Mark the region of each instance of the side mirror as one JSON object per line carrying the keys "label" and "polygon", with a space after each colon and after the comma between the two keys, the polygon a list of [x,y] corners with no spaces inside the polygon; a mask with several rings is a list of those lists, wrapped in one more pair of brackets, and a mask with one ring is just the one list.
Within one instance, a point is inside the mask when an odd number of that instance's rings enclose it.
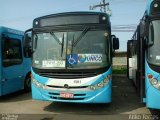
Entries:
{"label": "side mirror", "polygon": [[154,29],[152,24],[150,24],[149,28],[149,32],[150,38],[148,40],[148,46],[150,47],[154,45]]}
{"label": "side mirror", "polygon": [[117,37],[113,38],[113,49],[115,50],[119,49],[119,38],[115,38]]}
{"label": "side mirror", "polygon": [[24,53],[25,57],[31,57],[32,53],[32,44],[31,37],[31,33],[28,33],[32,31],[32,29],[30,29],[26,31],[24,35]]}

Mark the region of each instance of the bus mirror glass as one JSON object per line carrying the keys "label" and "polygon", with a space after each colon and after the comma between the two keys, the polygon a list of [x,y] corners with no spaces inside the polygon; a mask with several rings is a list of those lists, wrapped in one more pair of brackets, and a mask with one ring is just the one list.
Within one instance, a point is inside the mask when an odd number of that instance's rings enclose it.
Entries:
{"label": "bus mirror glass", "polygon": [[32,53],[32,44],[31,37],[31,33],[28,33],[31,31],[27,31],[26,33],[25,31],[24,38],[24,53],[25,57],[31,57]]}
{"label": "bus mirror glass", "polygon": [[113,38],[113,48],[114,50],[118,50],[119,48],[119,38]]}
{"label": "bus mirror glass", "polygon": [[150,24],[149,29],[149,33],[148,46],[150,47],[154,45],[154,31],[153,24]]}

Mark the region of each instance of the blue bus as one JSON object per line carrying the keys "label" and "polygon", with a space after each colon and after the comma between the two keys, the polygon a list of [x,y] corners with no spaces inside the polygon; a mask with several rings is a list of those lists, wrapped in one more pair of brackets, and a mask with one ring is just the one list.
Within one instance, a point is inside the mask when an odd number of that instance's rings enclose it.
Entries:
{"label": "blue bus", "polygon": [[131,79],[136,87],[137,92],[140,97],[140,102],[145,103],[148,108],[159,109],[160,109],[160,58],[160,33],[159,35],[160,27],[160,0],[149,0],[147,8],[144,15],[140,21],[140,23],[137,27],[137,29],[134,34],[131,40],[128,41],[127,46],[127,50],[128,54],[127,58],[128,74],[128,78]]}
{"label": "blue bus", "polygon": [[34,19],[33,24],[33,28],[26,31],[26,33],[30,31],[32,32],[32,71],[32,98],[36,100],[40,100],[60,102],[85,103],[111,103],[112,87],[112,58],[114,50],[119,48],[119,39],[111,35],[111,27],[109,15],[105,13],[97,12],[68,12],[66,13],[62,13],[45,16]]}
{"label": "blue bus", "polygon": [[29,90],[31,86],[30,81],[31,83],[31,61],[30,56],[26,53],[24,53],[23,41],[24,36],[24,32],[13,29],[12,29],[5,27],[0,27],[0,96],[8,94],[22,89]]}

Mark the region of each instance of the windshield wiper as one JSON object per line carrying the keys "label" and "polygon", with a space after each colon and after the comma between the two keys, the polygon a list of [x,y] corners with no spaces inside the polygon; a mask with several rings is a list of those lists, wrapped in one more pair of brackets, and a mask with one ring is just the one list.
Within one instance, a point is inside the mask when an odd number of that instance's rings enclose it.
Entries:
{"label": "windshield wiper", "polygon": [[73,35],[73,37],[71,47],[71,56],[73,52],[74,42],[75,41],[74,38],[75,35]]}
{"label": "windshield wiper", "polygon": [[86,27],[75,41],[75,33],[73,36],[71,47],[71,55],[72,57],[73,50],[73,46],[74,48],[77,44],[85,35],[90,29],[89,27]]}
{"label": "windshield wiper", "polygon": [[[74,58],[73,57],[73,53],[72,55],[73,51],[73,46],[74,48],[77,44],[85,35],[90,29],[89,27],[86,27],[82,32],[79,37],[75,40],[75,33],[73,36],[71,47],[70,59]],[[68,64],[68,67],[73,68],[74,68],[73,64]]]}
{"label": "windshield wiper", "polygon": [[58,37],[52,32],[50,33],[57,42],[58,43],[62,46],[61,49],[61,58],[63,54],[64,44],[64,32],[62,38],[62,44],[60,41]]}
{"label": "windshield wiper", "polygon": [[62,45],[62,44],[55,34],[52,32],[50,33],[57,42],[61,45]]}
{"label": "windshield wiper", "polygon": [[90,29],[89,27],[86,27],[82,32],[80,35],[75,41],[72,46],[73,47],[77,45],[77,44],[85,35]]}
{"label": "windshield wiper", "polygon": [[61,57],[62,57],[64,46],[64,34],[63,32],[62,42],[61,53]]}

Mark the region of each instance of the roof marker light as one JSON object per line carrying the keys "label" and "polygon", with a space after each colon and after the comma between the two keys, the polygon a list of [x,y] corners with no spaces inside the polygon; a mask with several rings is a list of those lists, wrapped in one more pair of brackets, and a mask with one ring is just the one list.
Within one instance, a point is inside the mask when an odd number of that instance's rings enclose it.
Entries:
{"label": "roof marker light", "polygon": [[158,6],[157,2],[156,4],[155,2],[154,7],[157,8]]}
{"label": "roof marker light", "polygon": [[38,21],[36,21],[35,24],[38,25]]}

